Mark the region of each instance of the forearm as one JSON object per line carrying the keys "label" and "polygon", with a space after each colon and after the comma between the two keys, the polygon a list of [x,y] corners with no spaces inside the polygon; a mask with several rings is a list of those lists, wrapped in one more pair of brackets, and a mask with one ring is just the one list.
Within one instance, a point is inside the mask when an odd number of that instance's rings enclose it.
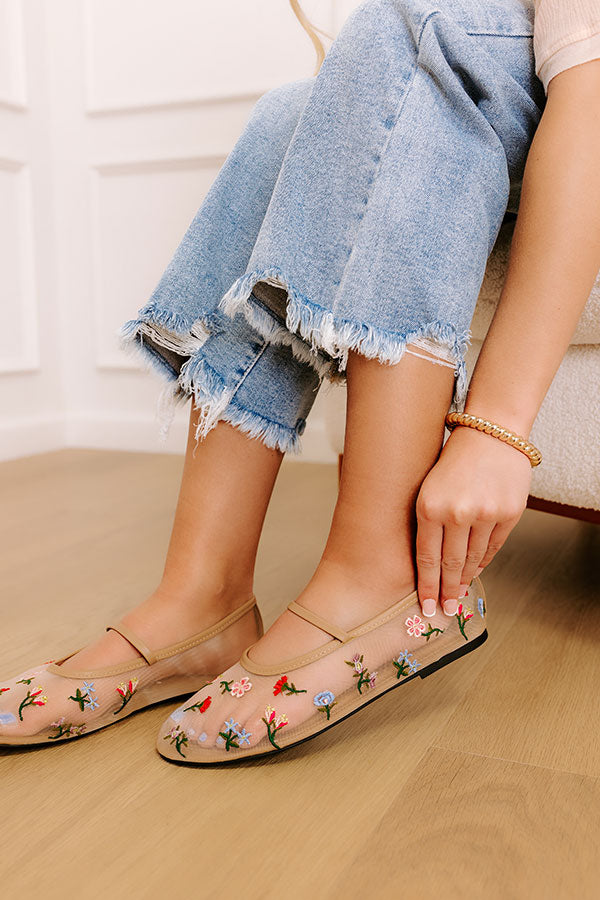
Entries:
{"label": "forearm", "polygon": [[472,377],[465,410],[492,419],[527,436],[543,399],[568,346],[600,267],[600,118],[597,113],[600,99],[600,59],[565,71],[550,81],[546,107],[530,148],[524,174],[520,206],[512,242],[508,270],[498,307]]}

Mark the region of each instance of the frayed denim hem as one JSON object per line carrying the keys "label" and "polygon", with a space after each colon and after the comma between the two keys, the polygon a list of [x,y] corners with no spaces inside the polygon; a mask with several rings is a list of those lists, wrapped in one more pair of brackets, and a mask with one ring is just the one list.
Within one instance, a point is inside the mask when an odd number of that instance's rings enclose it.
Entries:
{"label": "frayed denim hem", "polygon": [[[338,318],[331,312],[319,306],[297,291],[279,268],[273,267],[268,269],[249,272],[237,279],[219,303],[220,309],[231,318],[240,311],[252,326],[266,339],[276,344],[289,345],[297,358],[312,365],[320,376],[340,381],[346,368],[349,351],[355,351],[367,358],[392,365],[400,361],[410,343],[420,338],[429,338],[448,348],[455,364],[455,382],[452,409],[463,410],[468,384],[465,356],[469,343],[469,332],[460,335],[452,325],[437,321],[431,322],[403,334],[391,332],[358,322]],[[286,318],[285,325],[250,298],[254,287],[261,280],[287,291]],[[332,357],[332,363],[323,363],[318,355],[320,350]]]}
{"label": "frayed denim hem", "polygon": [[[196,445],[221,421],[227,422],[251,438],[260,439],[268,448],[295,454],[301,451],[301,441],[296,430],[244,407],[235,399],[235,392],[227,388],[222,378],[201,356],[201,347],[211,333],[210,321],[206,319],[189,324],[183,317],[174,315],[169,312],[145,308],[143,317],[127,321],[117,332],[121,349],[141,361],[146,369],[157,373],[167,381],[157,400],[157,416],[159,423],[159,440],[165,442],[177,408],[191,397],[199,414],[195,432]],[[156,345],[163,346],[175,353],[184,354],[194,345],[195,351],[182,365],[178,373],[161,354]],[[144,340],[151,336],[152,342]]]}

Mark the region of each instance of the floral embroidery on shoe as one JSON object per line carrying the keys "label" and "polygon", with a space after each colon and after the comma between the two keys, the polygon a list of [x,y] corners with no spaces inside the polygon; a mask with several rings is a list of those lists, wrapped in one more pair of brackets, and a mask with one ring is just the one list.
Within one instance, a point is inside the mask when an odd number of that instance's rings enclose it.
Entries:
{"label": "floral embroidery on shoe", "polygon": [[485,618],[486,612],[486,606],[485,601],[483,597],[479,597],[477,601],[478,612],[482,618]]}
{"label": "floral embroidery on shoe", "polygon": [[249,746],[252,733],[248,732],[243,728],[237,732],[237,736],[239,741],[239,746],[241,747],[245,745]]}
{"label": "floral embroidery on shoe", "polygon": [[465,626],[467,621],[472,618],[473,614],[472,610],[468,608],[464,607],[461,602],[458,606],[456,616],[461,633],[466,640],[468,640],[465,630]]}
{"label": "floral embroidery on shoe", "polygon": [[5,692],[10,690],[10,687],[0,687],[0,695]]}
{"label": "floral embroidery on shoe", "polygon": [[248,677],[243,677],[238,681],[234,681],[231,685],[230,692],[233,697],[239,698],[243,697],[245,693],[252,689],[252,684]]}
{"label": "floral embroidery on shoe", "polygon": [[269,740],[276,749],[281,749],[275,740],[275,734],[289,722],[288,717],[284,715],[277,716],[276,710],[270,706],[265,707],[265,715],[262,719],[266,726]]}
{"label": "floral embroidery on shoe", "polygon": [[97,698],[95,695],[95,683],[93,682],[83,681],[83,687],[88,696],[88,698],[85,703],[86,708],[91,710],[95,710],[99,705]]}
{"label": "floral embroidery on shoe", "polygon": [[65,717],[62,717],[55,722],[51,723],[50,727],[56,729],[57,733],[48,737],[49,740],[57,739],[63,737],[74,737],[82,735],[85,732],[86,726],[85,724],[77,725],[65,722]]}
{"label": "floral embroidery on shoe", "polygon": [[18,711],[19,719],[23,721],[22,711],[29,706],[44,706],[47,702],[47,697],[43,693],[43,687],[37,687],[34,691],[28,690],[26,696],[21,703]]}
{"label": "floral embroidery on shoe", "polygon": [[16,684],[23,684],[28,686],[32,684],[32,683],[35,679],[35,675],[28,678],[24,678],[17,681],[16,680]]}
{"label": "floral embroidery on shoe", "polygon": [[336,702],[335,695],[329,689],[318,693],[314,696],[313,701],[318,710],[326,714],[327,720],[330,720],[331,711]]}
{"label": "floral embroidery on shoe", "polygon": [[357,683],[357,687],[359,694],[362,694],[363,685],[373,689],[375,684],[378,672],[370,674],[368,670],[364,665],[364,654],[360,655],[358,653],[353,656],[351,661],[344,660],[346,664],[354,668],[354,677],[358,679]]}
{"label": "floral embroidery on shoe", "polygon": [[76,702],[79,706],[81,711],[83,711],[88,700],[88,696],[87,692],[82,693],[79,687],[76,689],[75,696],[72,695],[67,698]]}
{"label": "floral embroidery on shoe", "polygon": [[411,636],[417,637],[421,636],[426,629],[426,625],[419,615],[415,615],[404,620],[407,627],[407,633]]}
{"label": "floral embroidery on shoe", "polygon": [[112,714],[116,715],[129,703],[135,692],[139,681],[136,677],[129,680],[127,684],[123,682],[115,689],[121,698],[122,701],[121,706]]}
{"label": "floral embroidery on shoe", "polygon": [[181,756],[185,758],[182,748],[188,745],[188,735],[179,725],[175,725],[164,737],[165,740],[170,740],[171,745],[175,745],[176,750]]}
{"label": "floral embroidery on shoe", "polygon": [[231,693],[231,687],[234,683],[234,680],[227,681],[223,680],[220,683],[221,693],[223,694],[227,693]]}
{"label": "floral embroidery on shoe", "polygon": [[210,695],[203,700],[195,703],[183,709],[183,712],[187,711],[196,710],[201,713],[205,713],[211,704],[212,700]]}
{"label": "floral embroidery on shoe", "polygon": [[397,671],[396,677],[399,679],[416,673],[421,664],[414,658],[408,650],[403,650],[396,659],[392,661]]}
{"label": "floral embroidery on shoe", "polygon": [[426,638],[427,642],[433,634],[440,633],[438,634],[444,633],[445,629],[441,629],[437,627],[433,627],[430,622],[428,625],[428,630],[424,632],[422,636]]}
{"label": "floral embroidery on shoe", "polygon": [[233,747],[239,750],[239,745],[237,742],[239,735],[240,724],[238,723],[232,717],[224,723],[223,731],[219,732],[219,737],[224,742],[225,750],[228,751]]}
{"label": "floral embroidery on shoe", "polygon": [[294,683],[288,682],[288,675],[283,675],[278,680],[274,686],[273,691],[273,695],[276,696],[280,694],[294,695],[295,694],[306,693],[307,689],[297,689]]}

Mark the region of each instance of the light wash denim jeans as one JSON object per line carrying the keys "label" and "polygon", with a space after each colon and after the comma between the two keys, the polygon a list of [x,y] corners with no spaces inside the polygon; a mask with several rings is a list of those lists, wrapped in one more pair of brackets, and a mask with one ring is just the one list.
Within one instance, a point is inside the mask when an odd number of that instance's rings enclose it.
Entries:
{"label": "light wash denim jeans", "polygon": [[125,345],[138,350],[166,377],[175,403],[192,395],[201,410],[197,439],[223,419],[282,451],[295,450],[322,378],[342,378],[350,350],[392,365],[399,362],[407,348],[433,347],[455,367],[454,408],[461,408],[467,390],[464,355],[469,339],[469,327],[489,256],[507,211],[516,211],[527,152],[545,104],[544,88],[535,75],[532,39],[534,9],[527,0],[367,0],[349,17],[317,76],[281,86],[262,96],[148,303],[119,331]]}

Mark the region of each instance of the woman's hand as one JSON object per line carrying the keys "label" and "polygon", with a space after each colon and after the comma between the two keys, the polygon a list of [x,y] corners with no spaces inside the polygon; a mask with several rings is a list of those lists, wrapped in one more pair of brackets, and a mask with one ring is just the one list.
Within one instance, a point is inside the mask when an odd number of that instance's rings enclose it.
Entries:
{"label": "woman's hand", "polygon": [[526,456],[498,439],[466,427],[456,427],[448,439],[437,462],[423,481],[416,503],[417,523],[416,558],[418,573],[418,593],[424,616],[434,616],[438,601],[447,615],[453,615],[471,580],[490,562],[520,518],[526,505],[531,479],[531,466]]}

